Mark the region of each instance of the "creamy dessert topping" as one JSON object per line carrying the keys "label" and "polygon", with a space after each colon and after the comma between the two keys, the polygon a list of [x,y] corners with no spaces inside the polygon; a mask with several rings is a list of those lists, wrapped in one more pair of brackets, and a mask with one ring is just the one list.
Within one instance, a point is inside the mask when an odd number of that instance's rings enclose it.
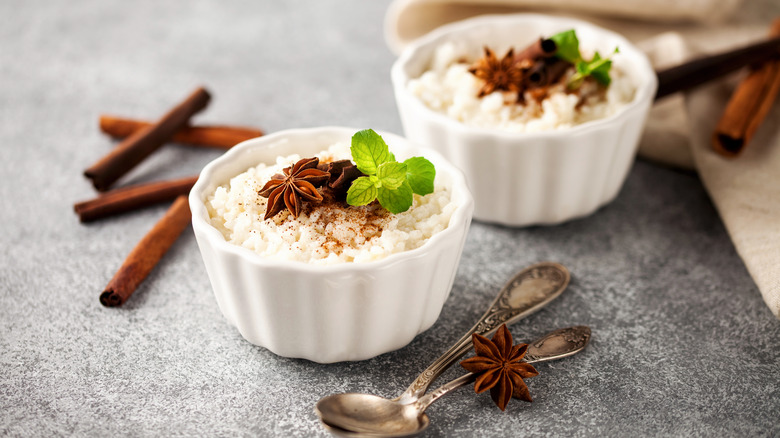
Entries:
{"label": "creamy dessert topping", "polygon": [[[435,52],[429,70],[408,83],[408,89],[428,107],[470,126],[516,132],[533,132],[562,129],[607,117],[619,111],[633,99],[635,86],[620,66],[621,59],[617,50],[609,56],[602,56],[598,51],[587,57],[581,54],[576,34],[571,29],[546,39],[539,39],[523,50],[517,52],[511,47],[502,52],[486,47],[481,58],[470,60],[466,48],[451,42],[439,46]],[[505,53],[502,57],[495,53]]]}
{"label": "creamy dessert topping", "polygon": [[[261,163],[234,177],[226,184],[219,187],[205,200],[211,224],[220,231],[228,242],[247,248],[264,257],[298,261],[315,264],[330,264],[379,260],[393,254],[418,248],[434,235],[446,228],[457,205],[453,202],[449,187],[432,180],[431,192],[425,195],[413,194],[408,210],[393,214],[373,198],[364,205],[351,205],[344,201],[343,184],[338,184],[339,176],[350,174],[353,182],[360,178],[371,179],[364,173],[346,170],[344,160],[350,159],[350,146],[345,143],[337,143],[313,157],[316,161],[296,155],[278,157],[274,165]],[[295,190],[295,182],[303,186],[311,199],[322,198],[311,202],[302,197],[290,201],[298,217],[287,207],[283,197],[279,208],[278,198],[266,198],[274,191]],[[300,180],[290,180],[288,186],[271,181],[279,181],[280,175],[301,177],[301,172],[306,172]],[[314,178],[317,194],[308,193],[311,188],[302,183],[308,177]],[[277,203],[278,210],[267,218],[269,199]],[[323,182],[323,174],[312,171],[330,172],[333,177],[329,182]],[[329,184],[343,190],[330,190]],[[412,171],[407,178],[414,180]],[[397,166],[393,156],[392,165]],[[415,165],[410,161],[409,169]],[[383,175],[389,171],[378,171]],[[374,192],[381,193],[381,187]]]}

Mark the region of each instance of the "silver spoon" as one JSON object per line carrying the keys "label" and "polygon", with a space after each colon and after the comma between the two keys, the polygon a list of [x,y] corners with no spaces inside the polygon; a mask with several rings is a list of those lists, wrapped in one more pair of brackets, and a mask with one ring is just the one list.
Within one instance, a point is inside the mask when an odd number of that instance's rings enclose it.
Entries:
{"label": "silver spoon", "polygon": [[[325,403],[325,408],[333,411],[323,411],[322,423],[325,428],[336,435],[351,437],[403,437],[416,435],[425,430],[430,424],[429,417],[424,412],[432,403],[451,391],[472,382],[476,379],[476,374],[468,373],[441,386],[416,401],[406,404],[376,396],[364,394],[344,394],[332,396],[337,398],[336,403]],[[551,332],[531,343],[524,358],[527,363],[535,363],[558,359],[573,355],[585,348],[589,341],[591,332],[588,326],[575,326]],[[374,409],[351,412],[346,408],[360,404],[370,406]],[[324,419],[338,420],[338,423],[330,423]]]}
{"label": "silver spoon", "polygon": [[[410,386],[397,398],[389,400],[376,396],[368,396],[373,400],[382,400],[400,405],[408,405],[418,401],[435,379],[469,350],[472,345],[472,334],[477,333],[484,336],[490,335],[502,324],[511,324],[539,310],[563,292],[570,281],[569,271],[563,266],[557,263],[545,262],[530,266],[518,273],[504,286],[483,316],[461,339],[418,376]],[[333,426],[355,430],[350,427],[349,418],[362,416],[371,417],[376,407],[353,394],[334,394],[321,399],[315,406],[315,411],[322,421]],[[381,401],[376,406],[384,406]]]}

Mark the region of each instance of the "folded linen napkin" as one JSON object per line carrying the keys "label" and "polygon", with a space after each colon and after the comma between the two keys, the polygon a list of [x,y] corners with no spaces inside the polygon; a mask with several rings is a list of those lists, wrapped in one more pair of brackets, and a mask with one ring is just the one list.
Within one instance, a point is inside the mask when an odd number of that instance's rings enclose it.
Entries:
{"label": "folded linen napkin", "polygon": [[733,83],[720,82],[688,93],[686,100],[691,129],[691,146],[697,170],[721,217],[738,252],[772,312],[780,319],[780,129],[780,108],[776,104],[749,145],[736,160],[725,158],[711,149],[712,133],[733,90]]}
{"label": "folded linen napkin", "polygon": [[[659,163],[698,172],[721,217],[738,252],[759,289],[766,303],[775,316],[780,318],[780,128],[780,104],[774,107],[746,150],[736,159],[725,158],[714,152],[711,146],[712,133],[736,84],[735,78],[697,89],[684,95],[671,96],[657,103],[651,111],[639,149],[640,156]],[[645,51],[656,69],[678,64],[697,54],[727,50],[764,37],[770,19],[780,14],[780,5],[749,2],[741,13],[759,17],[758,24],[736,24],[714,27],[677,27],[681,32],[664,32],[671,28],[668,24],[660,23],[643,24],[587,18],[597,24],[613,29],[634,41]],[[432,28],[431,23],[440,24],[485,13],[518,12],[517,8],[497,8],[492,1],[482,2],[474,0],[396,0],[388,14],[386,28],[388,44],[397,51],[404,43],[398,31],[406,26],[407,35]],[[416,22],[403,24],[395,21],[404,15],[391,9],[416,3],[437,3],[437,7],[445,10],[457,3],[450,11],[435,18],[425,15],[418,17]],[[738,5],[739,1],[719,5],[725,9]],[[527,0],[506,0],[502,3],[521,4]],[[642,3],[659,3],[654,0],[643,0]],[[611,0],[597,0],[593,3],[609,2]],[[464,3],[471,4],[471,9],[465,8]]]}
{"label": "folded linen napkin", "polygon": [[780,108],[776,105],[754,137],[750,146],[735,160],[727,159],[714,152],[711,146],[712,133],[733,88],[721,83],[689,93],[687,99],[688,116],[691,122],[691,144],[696,168],[722,219],[738,252],[772,312],[780,319],[780,129]]}
{"label": "folded linen napkin", "polygon": [[444,24],[480,14],[540,11],[571,14],[585,14],[602,17],[620,17],[651,22],[697,22],[716,23],[730,17],[743,0],[552,0],[394,0],[388,9],[385,21],[385,37],[391,49],[397,55],[408,42]]}
{"label": "folded linen napkin", "polygon": [[[739,254],[759,289],[766,303],[775,316],[780,318],[780,129],[780,105],[775,105],[747,148],[735,159],[724,158],[712,149],[712,135],[737,82],[738,77],[714,83],[658,103],[652,112],[640,148],[644,155],[656,160],[679,167],[692,166],[696,170],[715,205]],[[674,33],[668,33],[639,43],[657,67],[678,64],[689,58],[691,53],[682,37]],[[740,45],[739,36],[735,44],[734,36],[713,36],[708,45],[724,48],[728,45]],[[679,136],[681,128],[689,133],[687,142],[684,136]],[[751,35],[755,33],[751,30],[745,33]]]}

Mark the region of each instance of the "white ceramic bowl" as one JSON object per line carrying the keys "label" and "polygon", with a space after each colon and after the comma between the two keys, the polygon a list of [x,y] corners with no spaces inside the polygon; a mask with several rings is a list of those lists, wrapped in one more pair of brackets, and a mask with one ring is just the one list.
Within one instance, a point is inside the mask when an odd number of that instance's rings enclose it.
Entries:
{"label": "white ceramic bowl", "polygon": [[250,250],[227,242],[219,231],[209,224],[205,200],[219,185],[261,162],[274,163],[277,156],[287,156],[295,153],[310,157],[337,142],[348,142],[358,129],[330,127],[283,131],[241,143],[205,167],[189,196],[194,231],[218,305],[223,314],[249,342],[262,346],[281,356],[303,358],[322,363],[365,359],[403,347],[436,321],[452,285],[473,211],[473,201],[462,174],[437,153],[415,145],[399,136],[380,132],[399,160],[421,155],[433,162],[437,171],[436,180],[450,188],[452,198],[458,205],[447,227],[417,249],[391,255],[384,259],[365,263],[347,263],[324,266],[265,258]]}
{"label": "white ceramic bowl", "polygon": [[[475,199],[475,219],[513,226],[558,223],[590,214],[616,197],[632,165],[645,120],[657,87],[656,75],[645,55],[620,35],[580,20],[535,14],[514,14],[477,17],[443,26],[413,42],[407,47],[393,66],[391,75],[398,107],[407,139],[436,149],[464,172]],[[575,28],[583,49],[608,53],[617,46],[623,59],[621,66],[637,87],[633,100],[617,113],[606,118],[581,124],[570,128],[536,133],[515,133],[468,126],[429,108],[408,90],[407,83],[428,69],[436,48],[447,42],[468,48],[470,53],[478,53],[483,46],[522,48],[541,36],[548,36],[571,28]]]}

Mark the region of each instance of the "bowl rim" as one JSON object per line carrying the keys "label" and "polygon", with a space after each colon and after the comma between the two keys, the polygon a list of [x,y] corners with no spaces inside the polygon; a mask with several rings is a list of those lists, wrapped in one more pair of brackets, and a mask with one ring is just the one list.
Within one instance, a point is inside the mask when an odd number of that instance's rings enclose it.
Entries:
{"label": "bowl rim", "polygon": [[[188,196],[189,205],[192,212],[192,223],[194,230],[201,232],[215,250],[239,257],[258,267],[271,268],[275,270],[300,272],[305,271],[339,274],[349,272],[367,272],[390,267],[397,264],[425,256],[433,248],[463,233],[462,240],[467,235],[475,202],[462,172],[449,162],[439,153],[398,135],[382,130],[375,130],[391,145],[398,140],[405,142],[405,148],[410,147],[433,161],[439,174],[441,170],[452,178],[451,196],[461,198],[461,202],[453,212],[447,227],[434,235],[418,248],[392,254],[382,259],[356,263],[349,262],[326,265],[319,265],[293,260],[279,260],[264,257],[251,250],[229,242],[223,236],[220,231],[207,222],[208,212],[205,205],[206,191],[212,183],[214,188],[220,185],[214,178],[214,174],[224,167],[229,165],[251,150],[267,148],[279,140],[292,136],[313,136],[331,131],[349,138],[360,129],[336,126],[316,127],[288,129],[241,142],[204,166]],[[248,163],[246,167],[255,166],[260,163]]]}
{"label": "bowl rim", "polygon": [[[399,110],[402,104],[409,105],[429,119],[457,132],[463,133],[487,135],[508,140],[533,137],[545,138],[566,135],[574,136],[591,131],[602,129],[607,125],[629,117],[631,113],[642,109],[653,100],[657,87],[657,76],[647,56],[633,44],[620,34],[586,21],[573,18],[534,13],[514,13],[512,14],[490,14],[473,17],[446,24],[420,37],[408,44],[391,68],[391,77]],[[406,74],[405,69],[409,62],[417,57],[422,49],[445,42],[451,36],[461,34],[476,28],[483,27],[500,22],[507,24],[528,22],[535,20],[545,20],[551,22],[560,23],[561,27],[588,28],[595,33],[618,40],[621,53],[626,53],[633,58],[641,76],[648,76],[637,86],[634,97],[629,103],[615,113],[600,119],[588,121],[574,126],[561,129],[530,132],[515,132],[492,128],[469,126],[444,114],[431,109],[409,91],[407,84],[411,78]],[[399,96],[404,97],[406,101],[402,103]]]}

